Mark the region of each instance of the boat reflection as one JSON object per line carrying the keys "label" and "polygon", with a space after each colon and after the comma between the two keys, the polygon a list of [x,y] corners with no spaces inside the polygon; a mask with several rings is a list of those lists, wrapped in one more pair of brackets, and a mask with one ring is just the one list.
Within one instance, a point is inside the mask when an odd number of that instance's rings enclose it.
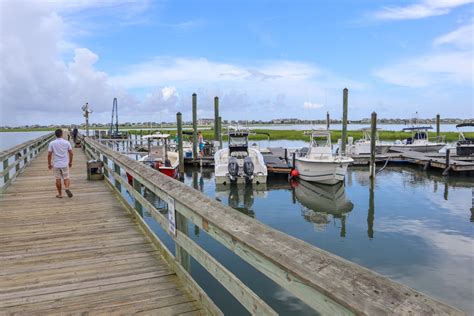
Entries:
{"label": "boat reflection", "polygon": [[344,184],[342,182],[331,186],[308,182],[303,180],[299,180],[292,183],[296,200],[299,201],[302,207],[301,211],[305,220],[309,222],[314,223],[317,230],[324,230],[325,226],[331,222],[329,218],[340,219],[341,225],[340,237],[345,237],[345,222],[346,214],[352,211],[354,204],[346,197]]}
{"label": "boat reflection", "polygon": [[273,179],[272,183],[252,184],[240,184],[224,185],[216,184],[216,199],[227,204],[231,207],[242,213],[255,218],[255,213],[253,209],[253,205],[256,198],[267,198],[269,190],[291,190],[291,185],[287,180]]}

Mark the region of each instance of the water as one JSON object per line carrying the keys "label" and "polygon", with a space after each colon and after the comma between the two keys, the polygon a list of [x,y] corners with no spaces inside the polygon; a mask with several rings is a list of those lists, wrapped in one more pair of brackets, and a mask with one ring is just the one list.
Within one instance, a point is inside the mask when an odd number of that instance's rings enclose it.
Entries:
{"label": "water", "polygon": [[[377,176],[375,187],[371,192],[367,168],[350,168],[345,185],[331,187],[313,184],[303,181],[290,183],[285,179],[269,179],[266,189],[254,190],[250,187],[215,188],[213,169],[196,169],[187,171],[184,182],[227,205],[270,226],[351,261],[359,264],[473,314],[472,298],[474,294],[474,278],[471,272],[474,261],[472,225],[473,221],[472,208],[474,180],[467,177],[443,177],[437,172],[424,172],[417,168],[390,166]],[[188,229],[192,238],[202,246],[281,314],[309,315],[316,314],[303,303],[275,284],[194,226],[190,225]],[[202,267],[192,260],[192,275],[226,314],[239,315],[245,312],[238,304]],[[173,251],[174,246],[157,225],[153,225],[158,234]]]}
{"label": "water", "polygon": [[5,150],[20,144],[29,140],[31,140],[39,137],[46,134],[50,133],[52,131],[35,131],[33,132],[0,132],[0,150]]}

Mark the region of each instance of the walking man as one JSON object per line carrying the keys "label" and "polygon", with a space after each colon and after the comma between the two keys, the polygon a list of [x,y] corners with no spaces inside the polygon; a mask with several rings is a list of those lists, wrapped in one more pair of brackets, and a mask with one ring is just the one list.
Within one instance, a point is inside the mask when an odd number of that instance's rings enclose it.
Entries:
{"label": "walking man", "polygon": [[62,198],[62,180],[64,181],[65,191],[70,199],[73,195],[68,187],[70,187],[69,170],[72,166],[73,154],[72,148],[70,143],[62,138],[63,134],[62,128],[55,131],[56,140],[49,143],[48,152],[48,167],[50,170],[53,169],[55,175],[56,181],[56,186],[58,193],[57,198]]}

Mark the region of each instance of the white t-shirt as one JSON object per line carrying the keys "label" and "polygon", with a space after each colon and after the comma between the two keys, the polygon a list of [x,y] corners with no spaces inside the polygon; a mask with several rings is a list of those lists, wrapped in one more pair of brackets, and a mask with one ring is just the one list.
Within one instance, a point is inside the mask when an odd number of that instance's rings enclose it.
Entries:
{"label": "white t-shirt", "polygon": [[67,167],[69,162],[68,151],[72,149],[71,144],[67,141],[62,138],[57,138],[57,139],[49,143],[48,150],[48,151],[53,153],[53,167],[56,168],[62,168]]}

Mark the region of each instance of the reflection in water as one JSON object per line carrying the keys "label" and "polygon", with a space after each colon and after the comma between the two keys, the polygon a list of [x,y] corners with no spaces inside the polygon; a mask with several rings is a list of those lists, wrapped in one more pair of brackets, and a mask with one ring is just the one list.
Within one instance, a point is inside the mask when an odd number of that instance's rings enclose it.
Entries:
{"label": "reflection in water", "polygon": [[302,204],[302,214],[305,220],[314,223],[319,230],[323,230],[326,225],[330,222],[327,216],[332,215],[333,219],[340,218],[341,225],[340,236],[345,238],[346,230],[345,223],[346,213],[352,211],[353,205],[351,201],[346,198],[344,184],[341,182],[334,185],[328,185],[306,182],[308,181],[300,180],[293,183],[295,195],[296,199]]}
{"label": "reflection in water", "polygon": [[374,218],[375,209],[374,196],[374,179],[372,178],[370,182],[369,199],[369,206],[367,220],[367,233],[369,238],[372,239],[374,236],[374,232],[373,228]]}
{"label": "reflection in water", "polygon": [[[472,190],[474,182],[472,177],[444,177],[440,174],[406,166],[388,167],[376,177],[376,185],[368,176],[367,169],[355,167],[348,171],[346,185],[326,186],[300,181],[289,183],[286,179],[278,180],[271,177],[265,187],[243,186],[216,188],[211,170],[195,170],[186,174],[185,183],[226,204],[275,228],[330,252],[355,262],[400,282],[461,308],[474,315],[472,304],[474,278],[471,274],[473,258],[472,246],[473,242],[472,227],[474,220],[474,209],[472,205]],[[305,313],[292,306],[291,300],[282,299],[275,288],[256,279],[255,291],[259,294],[266,293],[269,302],[284,314],[301,315]],[[245,276],[248,270],[232,259],[225,258],[231,268],[242,272],[239,276]],[[193,238],[204,242],[206,234],[195,229]],[[375,196],[377,196],[377,214],[375,214]]]}

